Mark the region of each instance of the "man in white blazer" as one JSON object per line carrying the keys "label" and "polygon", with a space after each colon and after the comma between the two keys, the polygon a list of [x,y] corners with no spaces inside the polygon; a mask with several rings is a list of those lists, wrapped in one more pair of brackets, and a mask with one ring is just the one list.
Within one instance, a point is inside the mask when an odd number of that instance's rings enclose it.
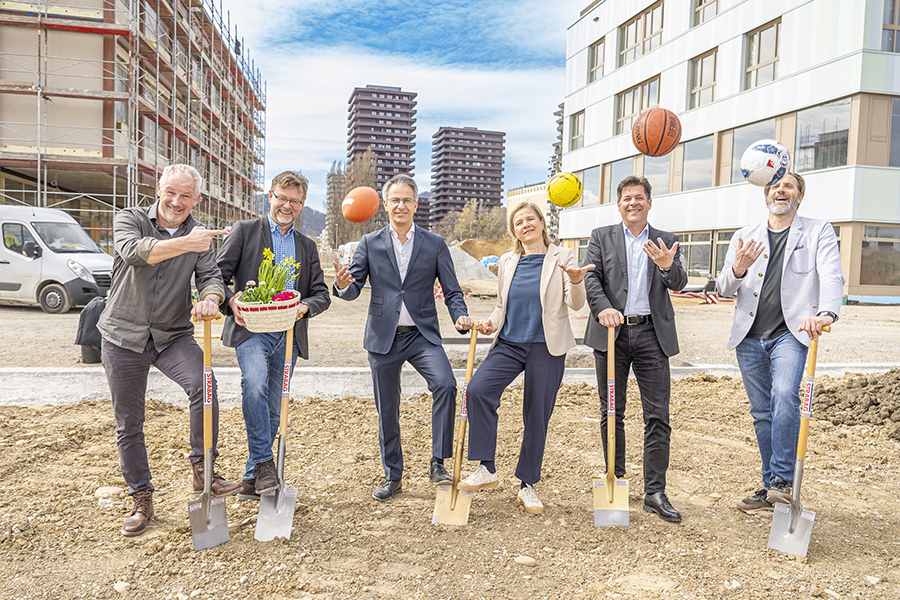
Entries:
{"label": "man in white blazer", "polygon": [[830,222],[800,217],[796,214],[805,193],[805,181],[800,175],[789,173],[764,191],[769,214],[766,222],[741,229],[732,237],[723,268],[716,282],[720,295],[738,295],[728,349],[735,349],[750,407],[762,462],[763,488],[738,503],[738,509],[751,514],[763,510],[772,510],[775,501],[790,502],[794,463],[801,419],[799,390],[810,340],[819,338],[824,327],[837,321],[841,303],[844,279],[842,275],[837,237]]}

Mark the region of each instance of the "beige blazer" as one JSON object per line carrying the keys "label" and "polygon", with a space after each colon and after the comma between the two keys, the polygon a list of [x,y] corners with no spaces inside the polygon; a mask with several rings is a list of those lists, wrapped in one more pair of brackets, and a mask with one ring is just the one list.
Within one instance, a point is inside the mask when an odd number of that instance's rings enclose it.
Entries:
{"label": "beige blazer", "polygon": [[[574,252],[571,249],[550,244],[543,262],[540,284],[540,293],[543,329],[548,351],[555,356],[563,355],[576,344],[569,320],[568,308],[578,311],[584,305],[585,299],[584,282],[576,284],[571,283],[567,275],[558,265],[564,264],[571,268],[578,268]],[[514,275],[520,255],[509,251],[501,257],[498,266],[498,299],[496,307],[489,317],[497,333],[502,329],[506,316],[506,306],[510,285]],[[492,348],[498,340],[495,336]]]}

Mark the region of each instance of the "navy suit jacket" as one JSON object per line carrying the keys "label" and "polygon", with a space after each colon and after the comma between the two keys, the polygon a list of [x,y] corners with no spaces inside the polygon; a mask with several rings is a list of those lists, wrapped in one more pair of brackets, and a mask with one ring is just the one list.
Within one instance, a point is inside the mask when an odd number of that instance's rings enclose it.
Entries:
{"label": "navy suit jacket", "polygon": [[[249,338],[251,334],[247,329],[236,324],[232,313],[228,307],[228,301],[238,292],[244,290],[247,280],[257,280],[259,267],[263,259],[263,248],[273,249],[272,237],[268,217],[264,217],[235,223],[218,254],[217,259],[225,284],[226,298],[221,307],[227,317],[222,334],[222,343],[227,347],[236,347]],[[303,359],[308,359],[308,319],[326,311],[331,302],[315,243],[295,230],[293,232],[295,248],[295,261],[301,264],[293,288],[301,293],[301,301],[309,305],[309,310],[304,317],[295,322],[293,339],[296,351]],[[233,282],[233,289],[228,287]]]}
{"label": "navy suit jacket", "polygon": [[402,283],[391,237],[390,226],[364,235],[354,253],[349,273],[355,281],[346,288],[342,296],[334,285],[333,294],[346,300],[355,300],[368,279],[371,284],[371,296],[364,338],[364,349],[375,354],[387,354],[391,349],[398,324],[402,299],[417,328],[427,340],[439,347],[442,343],[434,297],[434,281],[439,280],[445,297],[445,302],[454,323],[461,317],[469,314],[456,276],[451,254],[442,237],[414,225],[413,248],[405,279]]}

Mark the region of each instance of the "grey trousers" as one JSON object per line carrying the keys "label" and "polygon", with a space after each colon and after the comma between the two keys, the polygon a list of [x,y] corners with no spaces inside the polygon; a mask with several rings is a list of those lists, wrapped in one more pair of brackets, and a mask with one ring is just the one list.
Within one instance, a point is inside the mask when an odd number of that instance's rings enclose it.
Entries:
{"label": "grey trousers", "polygon": [[[151,337],[141,354],[120,347],[104,338],[101,345],[101,356],[111,393],[112,405],[116,420],[116,434],[122,472],[131,494],[142,491],[153,491],[143,429],[145,414],[145,397],[149,370],[152,365],[181,387],[189,397],[191,464],[203,460],[203,351],[190,335],[179,337],[161,352],[157,351]],[[219,409],[216,383],[213,377],[212,397],[214,458],[217,454]]]}

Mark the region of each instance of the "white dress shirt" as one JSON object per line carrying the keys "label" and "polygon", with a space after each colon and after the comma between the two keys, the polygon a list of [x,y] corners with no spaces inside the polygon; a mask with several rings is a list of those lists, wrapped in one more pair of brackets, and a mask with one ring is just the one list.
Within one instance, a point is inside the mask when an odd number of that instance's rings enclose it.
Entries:
{"label": "white dress shirt", "polygon": [[[405,281],[405,277],[407,272],[413,248],[413,242],[415,226],[411,227],[407,233],[407,238],[406,242],[401,243],[397,232],[390,225],[390,233],[395,256],[399,270],[401,282]],[[401,305],[398,326],[411,326],[415,324],[403,301],[401,295]]]}
{"label": "white dress shirt", "polygon": [[638,236],[633,235],[627,226],[623,223],[625,245],[627,261],[628,289],[626,304],[624,312],[624,316],[636,316],[649,315],[651,311],[649,300],[648,277],[648,257],[642,247],[647,243],[649,235],[649,224],[647,224]]}

